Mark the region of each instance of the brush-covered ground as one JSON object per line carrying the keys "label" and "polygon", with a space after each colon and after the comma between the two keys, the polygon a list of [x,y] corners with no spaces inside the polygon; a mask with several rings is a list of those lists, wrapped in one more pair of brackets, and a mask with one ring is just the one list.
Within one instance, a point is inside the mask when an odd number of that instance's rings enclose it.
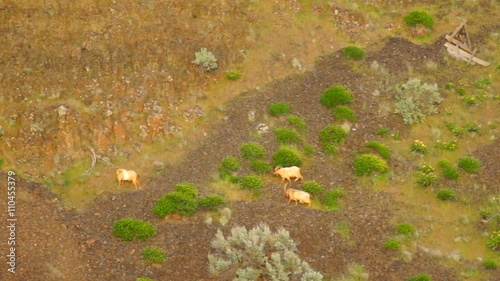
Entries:
{"label": "brush-covered ground", "polygon": [[[207,255],[213,251],[210,244],[219,228],[227,235],[233,226],[253,227],[263,222],[275,230],[283,226],[298,245],[298,256],[324,275],[326,280],[338,280],[343,276],[357,278],[348,270],[359,264],[370,280],[403,280],[423,272],[436,280],[500,280],[500,271],[483,267],[484,259],[500,264],[499,254],[485,246],[497,224],[480,216],[482,210],[499,213],[499,82],[498,63],[498,3],[488,2],[428,6],[436,17],[436,29],[416,41],[400,20],[409,9],[406,3],[340,3],[290,1],[239,3],[218,1],[209,6],[196,1],[188,3],[144,1],[125,4],[89,1],[88,5],[51,3],[26,5],[2,4],[8,48],[4,49],[2,77],[2,113],[2,191],[7,189],[7,170],[16,171],[16,213],[16,274],[7,273],[5,262],[0,273],[0,280],[133,280],[142,276],[160,280],[222,280],[209,274]],[[237,157],[242,163],[241,175],[251,174],[249,163],[240,157],[240,145],[252,141],[265,147],[267,163],[280,146],[272,130],[289,126],[285,116],[273,117],[267,111],[276,101],[290,104],[291,113],[304,119],[306,128],[295,148],[312,147],[312,154],[303,154],[305,179],[319,182],[327,191],[340,187],[346,192],[337,211],[324,211],[318,198],[311,207],[288,205],[276,176],[263,175],[263,193],[256,197],[218,179],[218,167],[226,156]],[[227,224],[219,223],[220,214],[199,211],[194,216],[159,218],[150,211],[158,199],[182,182],[194,183],[201,195],[222,194],[232,214]],[[438,113],[421,124],[405,125],[400,115],[394,114],[394,86],[415,77],[438,86],[443,100]],[[350,89],[357,118],[335,156],[323,153],[318,133],[329,124],[341,124],[319,101],[323,91],[336,84]],[[460,21],[453,17],[468,17],[472,42],[480,49],[479,56],[493,64],[488,67],[470,66],[449,57],[443,47],[445,33],[451,33]],[[459,180],[440,179],[433,187],[420,187],[413,176],[424,163],[437,167],[438,160],[456,161],[463,156],[474,156],[483,163],[477,175],[460,171]],[[353,171],[353,156],[374,139],[391,148],[388,176],[357,177]],[[143,242],[123,242],[112,235],[112,223],[118,219],[130,217],[148,221],[156,227],[157,235]],[[219,73],[205,73],[192,65],[193,53],[202,46],[211,49],[219,59]],[[136,190],[129,184],[119,191],[113,174],[116,165],[136,170],[142,175],[142,189]],[[397,224],[410,223],[417,231],[416,237],[401,241],[401,249],[387,249],[385,241],[397,235]],[[140,257],[143,248],[154,245],[166,250],[167,261],[153,265]],[[367,53],[362,61],[348,60],[339,49],[347,45],[361,46]],[[446,202],[436,199],[436,190],[449,187],[458,199]],[[433,147],[438,140],[450,141],[456,137],[458,149],[449,151]],[[427,144],[430,152],[424,156],[409,150],[415,139]],[[243,77],[237,81],[223,81],[224,70],[240,69]],[[90,146],[98,153],[97,164],[86,176],[81,176],[89,166]],[[258,134],[260,123],[269,126],[268,133]],[[0,206],[6,211],[8,199],[2,199]],[[2,242],[9,238],[2,230]],[[289,39],[276,38],[280,32]]]}

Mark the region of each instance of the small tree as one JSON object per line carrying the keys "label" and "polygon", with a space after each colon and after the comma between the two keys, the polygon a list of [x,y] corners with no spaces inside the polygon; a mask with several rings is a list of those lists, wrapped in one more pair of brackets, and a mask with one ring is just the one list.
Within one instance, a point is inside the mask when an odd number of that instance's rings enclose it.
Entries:
{"label": "small tree", "polygon": [[143,241],[155,235],[156,231],[155,227],[151,224],[137,219],[127,218],[117,220],[113,224],[113,234],[117,237],[124,241],[140,240]]}
{"label": "small tree", "polygon": [[175,191],[168,193],[159,199],[156,203],[152,210],[152,212],[162,218],[169,214],[175,213],[179,214],[183,216],[188,216],[194,214],[198,208],[198,204],[196,198],[198,192],[196,188],[191,184],[187,183],[177,184]]}
{"label": "small tree", "polygon": [[212,242],[212,247],[216,252],[208,255],[210,273],[221,279],[228,280],[284,280],[296,280],[321,281],[323,277],[320,273],[313,270],[306,261],[301,261],[296,254],[297,248],[296,244],[290,237],[289,232],[284,229],[280,229],[273,233],[267,225],[262,224],[248,231],[245,227],[234,227],[231,231],[231,235],[226,238],[219,229],[215,238]]}

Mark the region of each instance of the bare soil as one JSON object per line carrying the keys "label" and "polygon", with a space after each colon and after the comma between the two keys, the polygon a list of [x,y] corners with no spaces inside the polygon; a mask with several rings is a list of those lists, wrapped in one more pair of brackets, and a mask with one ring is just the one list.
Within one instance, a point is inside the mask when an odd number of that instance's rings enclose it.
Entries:
{"label": "bare soil", "polygon": [[[274,82],[261,89],[241,94],[225,106],[225,118],[211,125],[208,136],[178,164],[169,166],[159,175],[153,178],[140,190],[123,193],[108,193],[96,200],[84,212],[78,213],[67,209],[44,186],[18,179],[17,215],[20,219],[17,230],[17,267],[15,276],[6,272],[4,261],[0,275],[0,280],[132,280],[143,275],[158,280],[221,280],[209,275],[207,255],[211,250],[210,243],[219,227],[227,235],[232,226],[241,225],[250,228],[260,223],[266,223],[273,229],[283,227],[290,231],[292,238],[299,243],[298,256],[329,278],[337,278],[344,274],[349,264],[357,263],[363,265],[371,280],[403,280],[418,273],[428,273],[434,281],[456,280],[460,279],[454,267],[416,248],[410,261],[403,261],[401,252],[384,249],[384,242],[391,233],[395,233],[392,215],[405,205],[395,200],[391,193],[364,188],[352,174],[351,152],[362,147],[366,141],[377,138],[376,132],[380,128],[389,128],[404,137],[407,129],[398,117],[392,114],[380,117],[376,99],[366,89],[377,82],[369,75],[354,71],[341,53],[337,52],[320,58],[312,71]],[[258,123],[268,123],[266,112],[270,104],[283,101],[290,103],[293,113],[302,116],[308,124],[307,142],[314,147],[314,162],[304,170],[306,180],[313,179],[323,184],[326,190],[341,186],[347,193],[341,201],[341,210],[329,212],[303,206],[288,205],[276,178],[266,176],[264,191],[256,200],[227,202],[233,215],[226,227],[216,223],[206,225],[203,212],[190,217],[165,220],[158,218],[150,212],[156,200],[180,182],[192,182],[199,188],[202,195],[213,193],[208,187],[222,159],[229,155],[238,156],[240,144],[253,140],[261,143],[268,152],[277,150],[278,144],[271,133],[257,139],[254,134]],[[356,102],[352,105],[359,119],[347,141],[335,157],[322,154],[317,137],[319,130],[334,122],[329,112],[317,102],[324,89],[335,84],[348,86],[352,91]],[[429,46],[420,46],[399,38],[389,38],[378,52],[368,53],[367,63],[375,60],[395,77],[406,71],[408,59],[415,68],[423,67],[422,63],[429,59],[441,65],[443,61],[442,38]],[[126,217],[138,218],[154,224],[158,234],[145,242],[121,242],[112,235],[111,226],[114,221]],[[472,153],[485,164],[478,177],[488,188],[498,188],[500,155],[497,141]],[[140,257],[143,247],[155,245],[167,250],[167,262],[157,266],[146,263]],[[332,230],[340,223],[347,223],[351,236],[347,238]],[[412,163],[393,161],[390,167],[395,172],[408,170]],[[495,270],[487,280],[500,280],[500,273]],[[248,121],[249,111],[256,111],[256,122]],[[3,171],[0,178],[5,179],[7,175]],[[276,125],[284,120],[272,120]],[[462,261],[465,265],[475,261]],[[2,209],[7,207],[2,199]],[[2,230],[2,242],[6,238]]]}

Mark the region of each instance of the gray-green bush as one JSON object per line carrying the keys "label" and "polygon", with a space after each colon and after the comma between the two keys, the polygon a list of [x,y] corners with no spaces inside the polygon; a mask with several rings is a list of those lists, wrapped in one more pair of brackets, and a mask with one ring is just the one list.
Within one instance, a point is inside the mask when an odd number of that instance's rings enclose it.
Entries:
{"label": "gray-green bush", "polygon": [[419,78],[411,78],[406,83],[395,86],[396,94],[395,113],[400,114],[403,118],[404,124],[412,124],[421,122],[425,120],[426,116],[438,113],[437,107],[443,100],[438,90],[437,84],[432,84],[423,83]]}
{"label": "gray-green bush", "polygon": [[210,71],[214,70],[218,68],[217,60],[213,54],[213,53],[207,50],[207,48],[201,48],[200,51],[195,52],[195,60],[192,61],[193,64],[203,67],[205,71]]}

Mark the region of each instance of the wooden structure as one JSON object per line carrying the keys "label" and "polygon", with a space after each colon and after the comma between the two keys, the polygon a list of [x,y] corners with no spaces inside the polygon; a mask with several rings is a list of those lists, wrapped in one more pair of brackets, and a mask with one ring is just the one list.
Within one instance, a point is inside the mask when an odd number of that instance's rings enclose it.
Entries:
{"label": "wooden structure", "polygon": [[471,42],[466,29],[466,23],[464,22],[458,26],[454,32],[450,35],[446,35],[445,38],[448,41],[443,45],[446,47],[449,54],[454,57],[461,60],[467,61],[467,65],[472,64],[479,64],[487,67],[490,63],[475,57],[477,50],[476,48],[472,48]]}

